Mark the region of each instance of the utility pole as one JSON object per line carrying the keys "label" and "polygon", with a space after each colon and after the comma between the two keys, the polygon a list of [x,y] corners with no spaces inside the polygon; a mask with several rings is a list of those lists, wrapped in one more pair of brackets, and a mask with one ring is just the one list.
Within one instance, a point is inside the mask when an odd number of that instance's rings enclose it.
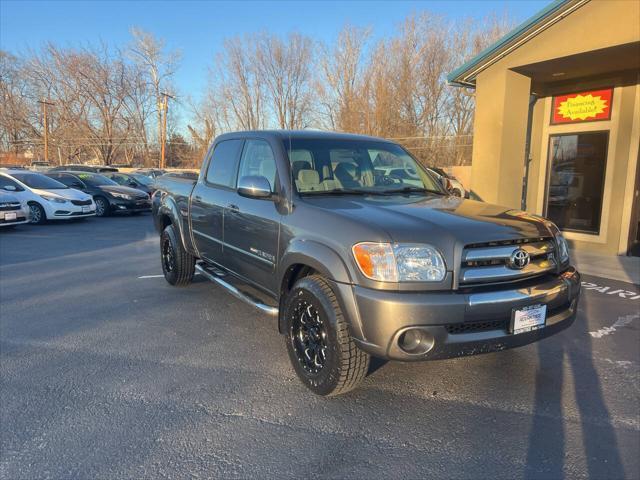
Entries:
{"label": "utility pole", "polygon": [[40,100],[38,103],[42,104],[43,112],[44,134],[44,161],[48,163],[48,127],[47,110],[47,106],[53,106],[54,103],[44,100]]}
{"label": "utility pole", "polygon": [[165,159],[166,137],[167,122],[168,104],[168,98],[176,98],[165,92],[161,92],[163,99],[162,103],[158,106],[161,106],[163,114],[162,128],[160,137],[161,143],[161,155],[160,168],[163,169],[165,168]]}

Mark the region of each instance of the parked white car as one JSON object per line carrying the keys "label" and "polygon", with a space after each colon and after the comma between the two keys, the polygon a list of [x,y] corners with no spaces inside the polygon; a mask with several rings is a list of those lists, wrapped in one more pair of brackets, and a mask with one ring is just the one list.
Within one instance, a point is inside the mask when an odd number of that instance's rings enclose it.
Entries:
{"label": "parked white car", "polygon": [[13,227],[13,226],[29,222],[30,213],[29,209],[24,202],[21,202],[17,197],[2,190],[0,190],[0,227]]}
{"label": "parked white car", "polygon": [[92,197],[78,190],[70,188],[59,182],[39,173],[20,169],[0,169],[0,189],[10,193],[21,201],[29,206],[31,219],[31,223],[38,224],[43,223],[48,220],[63,220],[75,218],[81,218],[95,215],[96,207]]}

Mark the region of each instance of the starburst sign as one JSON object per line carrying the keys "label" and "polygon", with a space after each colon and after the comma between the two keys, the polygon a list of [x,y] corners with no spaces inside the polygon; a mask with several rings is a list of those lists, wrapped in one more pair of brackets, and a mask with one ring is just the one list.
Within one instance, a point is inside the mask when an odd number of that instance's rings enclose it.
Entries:
{"label": "starburst sign", "polygon": [[554,113],[552,123],[567,123],[598,120],[605,120],[610,118],[610,106],[612,94],[612,89],[600,91],[584,92],[573,94],[554,97]]}

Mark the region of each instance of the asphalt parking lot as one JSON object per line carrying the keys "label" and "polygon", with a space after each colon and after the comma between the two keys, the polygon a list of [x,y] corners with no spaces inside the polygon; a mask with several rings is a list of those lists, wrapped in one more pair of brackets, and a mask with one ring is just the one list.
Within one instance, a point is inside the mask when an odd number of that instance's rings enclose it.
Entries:
{"label": "asphalt parking lot", "polygon": [[570,329],[539,343],[514,350],[468,358],[416,364],[377,363],[359,390],[331,400],[313,396],[296,380],[275,322],[199,277],[189,288],[172,288],[160,276],[158,240],[149,215],[15,228],[0,232],[0,477],[7,479],[66,478],[222,478],[271,477],[402,478],[640,478],[640,293],[637,286],[586,275],[578,320]]}

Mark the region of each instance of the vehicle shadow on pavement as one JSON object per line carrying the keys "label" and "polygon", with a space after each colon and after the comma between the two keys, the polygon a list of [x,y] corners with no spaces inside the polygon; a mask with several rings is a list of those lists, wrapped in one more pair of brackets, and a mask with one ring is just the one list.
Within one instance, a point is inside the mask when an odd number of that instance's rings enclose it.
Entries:
{"label": "vehicle shadow on pavement", "polygon": [[91,217],[78,220],[50,222],[43,225],[22,225],[10,231],[3,232],[1,262],[0,266],[5,267],[45,260],[56,260],[69,255],[90,255],[97,250],[116,247],[143,241],[149,236],[148,230],[139,228],[140,224],[152,223],[151,215],[121,216],[103,218]]}
{"label": "vehicle shadow on pavement", "polygon": [[[604,478],[613,479],[624,478],[624,471],[617,440],[609,411],[606,405],[599,377],[593,361],[592,342],[585,319],[589,318],[585,304],[571,329],[572,335],[557,335],[557,342],[538,342],[537,347],[539,361],[535,383],[535,399],[532,426],[530,431],[526,465],[524,477],[528,479],[558,479],[567,476],[565,472],[566,444],[565,423],[563,419],[563,388],[569,388],[564,371],[564,361],[567,360],[573,377],[575,400],[580,418],[584,455],[589,478]],[[579,337],[582,350],[578,349],[574,339]],[[555,422],[550,422],[549,417],[560,419]]]}

